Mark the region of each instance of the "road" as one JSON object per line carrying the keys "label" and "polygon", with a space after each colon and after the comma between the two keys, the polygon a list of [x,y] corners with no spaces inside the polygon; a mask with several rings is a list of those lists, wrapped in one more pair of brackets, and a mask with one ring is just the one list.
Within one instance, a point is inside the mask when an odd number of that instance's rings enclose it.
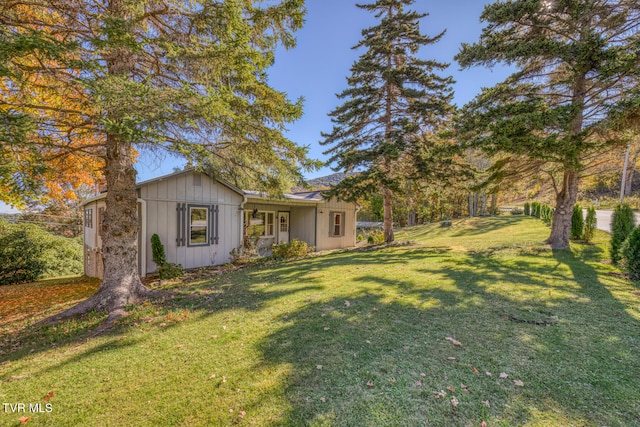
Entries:
{"label": "road", "polygon": [[[611,221],[613,210],[596,210],[597,225],[597,229],[609,232],[611,231]],[[635,213],[636,224],[640,224],[640,214]],[[585,212],[585,218],[586,216],[586,209]]]}

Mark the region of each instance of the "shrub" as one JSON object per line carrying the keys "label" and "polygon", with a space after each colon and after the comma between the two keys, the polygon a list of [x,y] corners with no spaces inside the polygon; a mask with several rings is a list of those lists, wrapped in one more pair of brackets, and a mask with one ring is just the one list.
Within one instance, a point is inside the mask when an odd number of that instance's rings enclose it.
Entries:
{"label": "shrub", "polygon": [[184,275],[184,268],[179,264],[167,263],[165,250],[158,235],[154,233],[151,238],[152,252],[152,258],[158,267],[157,273],[160,279],[172,279]]}
{"label": "shrub", "polygon": [[521,208],[517,207],[513,208],[512,208],[510,212],[512,216],[513,215],[521,215],[523,214],[523,210]]}
{"label": "shrub", "polygon": [[531,206],[529,202],[525,202],[524,207],[524,215],[529,216],[531,215]]}
{"label": "shrub", "polygon": [[16,230],[5,235],[0,238],[0,285],[10,284],[34,281],[44,272],[45,266],[44,262],[41,260],[43,251],[42,246],[30,239],[25,230]]}
{"label": "shrub", "polygon": [[159,234],[153,234],[151,238],[152,256],[153,262],[160,267],[167,263],[165,250],[163,245],[158,235]]}
{"label": "shrub", "polygon": [[615,266],[620,262],[620,249],[623,243],[632,231],[635,226],[635,220],[633,211],[628,204],[619,204],[615,209],[612,216],[611,233],[611,241],[610,252],[611,260]]}
{"label": "shrub", "polygon": [[158,275],[160,279],[171,279],[183,276],[184,274],[184,268],[179,264],[175,264],[166,262],[162,265],[158,267]]}
{"label": "shrub", "polygon": [[[452,225],[452,224],[451,220],[445,220],[440,222],[440,227],[451,227]],[[384,237],[383,235],[383,239],[384,241]]]}
{"label": "shrub", "polygon": [[571,230],[570,234],[572,239],[579,240],[583,238],[584,234],[584,225],[583,212],[581,207],[579,204],[575,204],[573,210],[571,221]]}
{"label": "shrub", "polygon": [[640,227],[634,229],[623,243],[619,251],[621,267],[630,277],[634,282],[640,280]]}
{"label": "shrub", "polygon": [[535,217],[540,218],[540,206],[539,202],[533,202],[531,208],[531,215]]}
{"label": "shrub", "polygon": [[314,251],[314,247],[309,245],[305,242],[294,238],[293,240],[287,243],[273,244],[272,247],[272,256],[277,259],[292,259],[305,257]]}
{"label": "shrub", "polygon": [[30,224],[10,224],[5,221],[0,221],[0,285],[33,281],[43,277],[52,277],[77,274],[81,273],[83,269],[82,244],[80,238],[70,238],[54,235],[38,225]]}
{"label": "shrub", "polygon": [[372,230],[367,237],[367,242],[370,244],[380,244],[384,243],[384,233],[380,230]]}
{"label": "shrub", "polygon": [[592,206],[587,209],[587,213],[584,225],[584,232],[583,237],[586,242],[591,241],[594,235],[597,225],[596,211],[595,207]]}

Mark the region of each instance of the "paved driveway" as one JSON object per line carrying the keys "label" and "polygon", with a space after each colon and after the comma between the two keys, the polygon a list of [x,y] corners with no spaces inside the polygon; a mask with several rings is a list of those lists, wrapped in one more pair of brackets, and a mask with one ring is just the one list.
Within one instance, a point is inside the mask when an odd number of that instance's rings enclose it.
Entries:
{"label": "paved driveway", "polygon": [[[613,210],[596,210],[597,225],[597,229],[609,232],[611,231],[611,222]],[[640,214],[635,213],[636,224],[640,224]],[[586,209],[585,212],[585,217],[586,215]]]}

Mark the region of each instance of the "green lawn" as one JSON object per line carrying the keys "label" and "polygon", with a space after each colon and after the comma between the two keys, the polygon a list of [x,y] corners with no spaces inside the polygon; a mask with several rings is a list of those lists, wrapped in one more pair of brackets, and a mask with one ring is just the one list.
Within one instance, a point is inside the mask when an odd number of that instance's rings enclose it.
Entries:
{"label": "green lawn", "polygon": [[596,245],[574,245],[570,251],[552,251],[543,244],[549,229],[539,220],[519,216],[454,221],[452,227],[417,227],[399,232],[396,237],[412,244],[365,250],[337,252],[288,263],[272,263],[217,275],[205,272],[163,287],[174,291],[176,297],[140,306],[108,335],[86,339],[86,332],[103,318],[97,315],[52,328],[5,328],[0,344],[0,401],[8,403],[50,403],[51,413],[0,412],[0,425],[18,425],[21,416],[30,416],[29,425],[74,426],[219,426],[238,425],[269,426],[480,426],[484,420],[488,426],[640,426],[640,291],[607,263],[606,234],[598,234]]}

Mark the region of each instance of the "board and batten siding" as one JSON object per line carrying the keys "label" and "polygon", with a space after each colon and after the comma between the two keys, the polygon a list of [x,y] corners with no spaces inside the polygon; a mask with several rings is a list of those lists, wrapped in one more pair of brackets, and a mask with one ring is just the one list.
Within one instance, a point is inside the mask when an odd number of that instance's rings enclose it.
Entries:
{"label": "board and batten siding", "polygon": [[290,239],[293,240],[295,238],[301,241],[307,242],[311,246],[316,246],[316,226],[315,222],[316,214],[316,206],[291,206],[290,217]]}
{"label": "board and batten siding", "polygon": [[[244,198],[232,189],[205,175],[194,173],[187,173],[148,183],[140,188],[140,198],[147,202],[147,239],[145,243],[147,248],[146,271],[149,273],[157,271],[157,267],[153,260],[150,239],[153,234],[157,234],[165,248],[167,262],[181,264],[185,269],[224,264],[230,261],[230,251],[240,246],[241,226],[241,215],[240,206]],[[177,245],[178,231],[178,213],[176,209],[178,203],[189,205],[208,205],[218,206],[218,243],[195,246]],[[186,225],[188,230],[188,211]],[[213,232],[209,227],[209,233]]]}
{"label": "board and batten siding", "polygon": [[[353,247],[356,243],[356,217],[357,211],[355,203],[339,201],[335,198],[332,198],[317,207],[316,249],[317,251]],[[344,212],[344,235],[338,237],[330,235],[330,229],[331,221],[330,217],[332,212]]]}

